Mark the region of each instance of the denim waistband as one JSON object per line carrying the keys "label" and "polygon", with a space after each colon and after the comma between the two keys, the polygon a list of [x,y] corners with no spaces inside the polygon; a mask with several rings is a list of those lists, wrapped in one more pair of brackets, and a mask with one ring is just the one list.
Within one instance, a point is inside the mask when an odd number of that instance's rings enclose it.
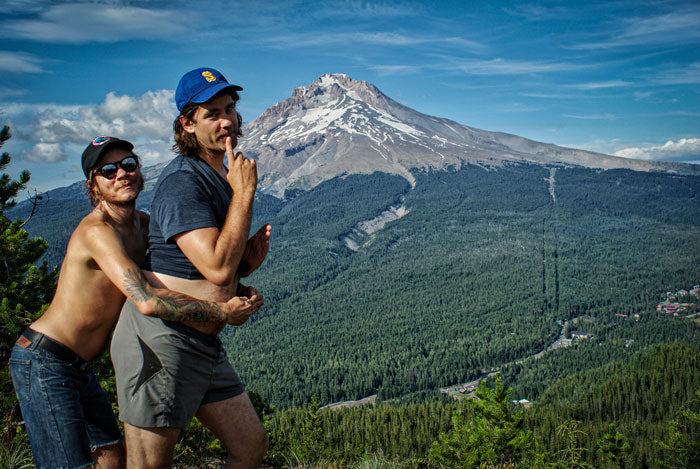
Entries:
{"label": "denim waistband", "polygon": [[34,329],[26,328],[21,335],[31,343],[53,354],[59,358],[84,371],[88,366],[88,362],[87,362],[71,349],[63,344],[43,334],[33,330]]}

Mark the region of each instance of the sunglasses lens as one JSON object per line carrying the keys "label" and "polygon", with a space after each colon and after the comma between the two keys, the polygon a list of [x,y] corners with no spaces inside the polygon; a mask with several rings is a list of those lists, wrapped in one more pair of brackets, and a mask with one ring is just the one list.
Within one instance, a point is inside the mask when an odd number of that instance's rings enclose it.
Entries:
{"label": "sunglasses lens", "polygon": [[124,171],[128,172],[132,172],[136,170],[138,166],[136,159],[132,157],[128,157],[121,161],[120,166]]}
{"label": "sunglasses lens", "polygon": [[104,177],[108,179],[112,179],[117,173],[118,170],[116,165],[114,164],[106,164],[100,168],[99,173]]}

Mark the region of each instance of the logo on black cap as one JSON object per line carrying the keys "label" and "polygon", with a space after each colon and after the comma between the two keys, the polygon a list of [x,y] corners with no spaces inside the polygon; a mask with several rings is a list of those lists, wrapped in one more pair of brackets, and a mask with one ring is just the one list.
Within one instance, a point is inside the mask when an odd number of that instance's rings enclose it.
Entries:
{"label": "logo on black cap", "polygon": [[92,141],[92,145],[93,145],[97,146],[102,145],[112,139],[110,138],[112,137],[103,136],[99,136],[101,137],[97,137]]}

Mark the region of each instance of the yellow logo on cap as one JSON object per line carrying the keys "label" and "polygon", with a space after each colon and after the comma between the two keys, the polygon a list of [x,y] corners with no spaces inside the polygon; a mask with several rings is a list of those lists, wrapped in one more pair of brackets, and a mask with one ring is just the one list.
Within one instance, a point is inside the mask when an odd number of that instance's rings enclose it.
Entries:
{"label": "yellow logo on cap", "polygon": [[206,72],[202,72],[202,76],[209,82],[211,82],[216,81],[216,77],[209,71],[204,71]]}

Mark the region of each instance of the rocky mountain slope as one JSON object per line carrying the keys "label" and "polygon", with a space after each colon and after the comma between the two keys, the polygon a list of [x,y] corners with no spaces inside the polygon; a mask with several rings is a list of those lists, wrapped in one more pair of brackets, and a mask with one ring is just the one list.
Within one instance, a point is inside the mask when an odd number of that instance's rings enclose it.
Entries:
{"label": "rocky mountain slope", "polygon": [[562,164],[604,169],[624,168],[642,171],[658,171],[699,175],[700,168],[696,165],[633,160],[536,142],[510,134],[475,129],[447,119],[425,115],[400,104],[385,95],[370,83],[354,80],[344,74],[325,74],[308,86],[295,88],[290,98],[269,108],[246,127],[239,148],[246,156],[258,159],[261,177],[260,187],[265,192],[281,196],[287,188],[307,189],[338,175],[379,171],[403,176],[413,184],[412,169],[444,169],[448,167],[460,168],[465,164],[499,166],[508,161],[524,161],[542,164]]}

